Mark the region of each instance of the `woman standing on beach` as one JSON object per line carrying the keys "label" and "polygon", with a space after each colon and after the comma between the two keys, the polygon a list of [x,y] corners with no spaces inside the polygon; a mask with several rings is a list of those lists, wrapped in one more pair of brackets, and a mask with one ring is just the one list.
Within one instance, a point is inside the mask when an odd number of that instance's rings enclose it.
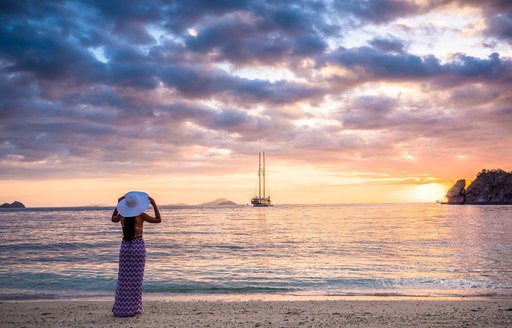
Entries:
{"label": "woman standing on beach", "polygon": [[[142,237],[144,222],[155,223],[161,223],[161,218],[160,213],[154,199],[150,197],[145,192],[130,192],[118,199],[118,203],[112,215],[112,222],[121,222],[123,231],[123,238],[120,249],[118,279],[116,291],[115,300],[112,311],[114,316],[119,317],[133,316],[142,312],[142,286],[144,271],[146,254],[144,241]],[[155,218],[143,212],[148,208],[150,203],[154,207]]]}

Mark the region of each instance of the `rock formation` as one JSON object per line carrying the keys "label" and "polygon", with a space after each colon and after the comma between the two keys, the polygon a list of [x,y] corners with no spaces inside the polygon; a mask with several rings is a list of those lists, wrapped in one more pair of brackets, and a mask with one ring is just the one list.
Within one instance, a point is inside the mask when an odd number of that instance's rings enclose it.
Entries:
{"label": "rock formation", "polygon": [[18,201],[14,201],[13,203],[9,204],[10,203],[5,203],[1,205],[0,204],[0,208],[25,208],[25,205]]}
{"label": "rock formation", "polygon": [[458,180],[452,188],[448,192],[446,196],[448,200],[448,204],[512,204],[512,172],[507,172],[500,169],[492,170],[484,170],[479,173],[474,181],[465,190],[465,180]]}
{"label": "rock formation", "polygon": [[453,187],[449,189],[446,195],[449,204],[463,204],[465,201],[465,191],[466,181],[463,179],[457,181]]}

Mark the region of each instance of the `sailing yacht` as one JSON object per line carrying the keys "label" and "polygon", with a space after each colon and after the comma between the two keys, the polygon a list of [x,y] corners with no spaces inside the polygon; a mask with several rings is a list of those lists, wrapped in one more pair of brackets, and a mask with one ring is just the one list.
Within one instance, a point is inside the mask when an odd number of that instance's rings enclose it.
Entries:
{"label": "sailing yacht", "polygon": [[[272,206],[270,196],[265,196],[266,190],[265,167],[265,152],[259,152],[259,158],[258,181],[258,196],[252,197],[251,202],[254,207],[261,207]],[[263,167],[262,164],[262,157],[263,159]],[[262,192],[263,189],[263,194]]]}

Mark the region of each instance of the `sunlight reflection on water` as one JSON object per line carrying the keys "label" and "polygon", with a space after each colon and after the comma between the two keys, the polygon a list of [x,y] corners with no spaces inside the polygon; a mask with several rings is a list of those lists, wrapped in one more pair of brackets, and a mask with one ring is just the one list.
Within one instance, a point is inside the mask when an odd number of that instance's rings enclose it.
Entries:
{"label": "sunlight reflection on water", "polygon": [[[512,249],[510,241],[512,230],[512,206],[443,206],[432,204],[396,204],[366,205],[278,206],[270,208],[253,208],[245,206],[201,208],[162,208],[163,223],[156,225],[146,224],[144,233],[148,252],[144,285],[145,292],[166,293],[230,293],[275,292],[327,294],[409,293],[428,294],[512,294]],[[25,293],[35,294],[76,295],[93,292],[110,293],[114,290],[117,273],[117,260],[121,235],[120,226],[110,222],[111,208],[1,211],[4,232],[0,244],[0,281],[4,287],[0,292],[3,296],[14,298]]]}

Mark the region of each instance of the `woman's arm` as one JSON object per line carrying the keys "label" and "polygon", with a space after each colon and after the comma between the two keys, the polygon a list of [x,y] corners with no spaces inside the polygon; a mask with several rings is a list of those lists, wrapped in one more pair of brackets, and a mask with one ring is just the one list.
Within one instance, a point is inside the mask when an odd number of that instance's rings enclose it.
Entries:
{"label": "woman's arm", "polygon": [[160,223],[161,221],[161,216],[159,210],[155,201],[153,198],[149,197],[150,203],[153,206],[155,214],[155,217],[153,217],[145,213],[142,213],[145,221],[149,222],[150,223]]}
{"label": "woman's arm", "polygon": [[[116,223],[120,221],[121,220],[121,216],[118,212],[116,207],[113,212],[111,220]],[[124,196],[123,196],[118,199],[118,204],[123,198],[124,200]]]}
{"label": "woman's arm", "polygon": [[111,217],[112,222],[115,222],[116,223],[120,221],[121,217],[117,210],[117,208],[115,208],[113,213],[112,214],[112,219]]}

